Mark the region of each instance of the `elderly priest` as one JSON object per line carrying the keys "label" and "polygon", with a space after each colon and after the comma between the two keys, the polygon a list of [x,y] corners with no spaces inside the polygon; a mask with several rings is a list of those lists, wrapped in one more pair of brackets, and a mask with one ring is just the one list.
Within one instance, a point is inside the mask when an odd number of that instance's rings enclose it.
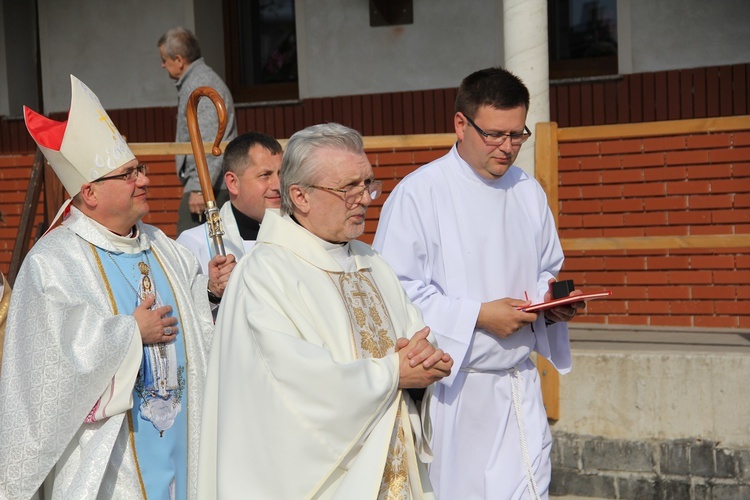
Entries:
{"label": "elderly priest", "polygon": [[424,388],[449,374],[453,361],[428,341],[429,331],[388,265],[367,245],[355,240],[364,230],[366,209],[381,192],[357,132],[335,123],[309,127],[291,136],[283,156],[281,171],[282,212],[267,210],[255,246],[239,263],[228,286],[217,321],[216,335],[210,358],[200,451],[199,490],[202,499],[267,498],[291,499],[314,498],[432,498],[423,463],[429,459],[424,413],[405,389]]}

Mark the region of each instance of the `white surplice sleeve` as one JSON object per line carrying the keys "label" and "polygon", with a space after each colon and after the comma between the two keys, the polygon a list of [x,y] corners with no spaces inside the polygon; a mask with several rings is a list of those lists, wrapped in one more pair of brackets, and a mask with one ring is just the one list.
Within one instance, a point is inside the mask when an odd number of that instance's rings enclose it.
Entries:
{"label": "white surplice sleeve", "polygon": [[176,242],[186,247],[199,261],[201,268],[201,273],[208,275],[208,263],[211,259],[209,243],[206,235],[205,224],[183,231],[176,240]]}
{"label": "white surplice sleeve", "polygon": [[[540,185],[536,184],[538,211],[540,215],[542,244],[540,253],[539,276],[537,283],[537,296],[543,298],[549,287],[549,280],[557,277],[562,267],[564,260],[564,255],[555,224],[553,215],[548,205],[546,195]],[[544,334],[537,332],[535,350],[550,361],[560,373],[565,374],[571,370],[572,364],[568,328],[567,323],[555,323],[544,328]]]}

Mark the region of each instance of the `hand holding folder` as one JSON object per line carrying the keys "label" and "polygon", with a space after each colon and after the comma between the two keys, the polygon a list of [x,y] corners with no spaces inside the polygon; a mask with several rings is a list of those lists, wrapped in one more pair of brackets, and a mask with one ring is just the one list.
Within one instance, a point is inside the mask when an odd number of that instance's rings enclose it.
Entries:
{"label": "hand holding folder", "polygon": [[526,312],[539,312],[559,306],[585,301],[606,298],[612,295],[612,291],[604,290],[606,291],[591,293],[586,293],[578,295],[574,295],[542,302],[519,308],[519,310]]}

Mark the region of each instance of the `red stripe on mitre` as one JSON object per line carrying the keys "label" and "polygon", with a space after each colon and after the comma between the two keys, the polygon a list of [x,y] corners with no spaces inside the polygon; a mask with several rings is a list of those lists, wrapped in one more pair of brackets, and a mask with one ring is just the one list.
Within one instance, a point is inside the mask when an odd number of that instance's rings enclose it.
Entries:
{"label": "red stripe on mitre", "polygon": [[67,120],[62,122],[52,120],[24,106],[25,123],[30,134],[37,144],[46,148],[56,151],[60,150],[67,124]]}

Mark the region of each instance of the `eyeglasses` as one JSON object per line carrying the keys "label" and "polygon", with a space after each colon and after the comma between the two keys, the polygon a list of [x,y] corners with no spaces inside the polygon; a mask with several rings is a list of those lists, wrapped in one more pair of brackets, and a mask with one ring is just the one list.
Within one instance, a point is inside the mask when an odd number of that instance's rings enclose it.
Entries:
{"label": "eyeglasses", "polygon": [[358,203],[362,198],[366,190],[369,194],[371,200],[377,199],[382,193],[382,181],[365,181],[364,185],[353,186],[347,189],[333,188],[315,185],[312,185],[308,187],[334,192],[343,193],[345,202],[351,205]]}
{"label": "eyeglasses", "polygon": [[91,182],[98,182],[106,180],[115,179],[119,179],[124,180],[127,182],[137,179],[138,175],[146,175],[147,165],[145,164],[139,164],[138,166],[127,169],[124,173],[110,176],[101,177]]}
{"label": "eyeglasses", "polygon": [[467,120],[472,126],[478,134],[482,136],[487,146],[500,146],[505,143],[506,139],[510,137],[511,145],[516,146],[522,145],[532,134],[526,125],[524,125],[524,132],[519,134],[491,134],[486,132],[476,125],[472,119],[465,115],[464,115]]}

